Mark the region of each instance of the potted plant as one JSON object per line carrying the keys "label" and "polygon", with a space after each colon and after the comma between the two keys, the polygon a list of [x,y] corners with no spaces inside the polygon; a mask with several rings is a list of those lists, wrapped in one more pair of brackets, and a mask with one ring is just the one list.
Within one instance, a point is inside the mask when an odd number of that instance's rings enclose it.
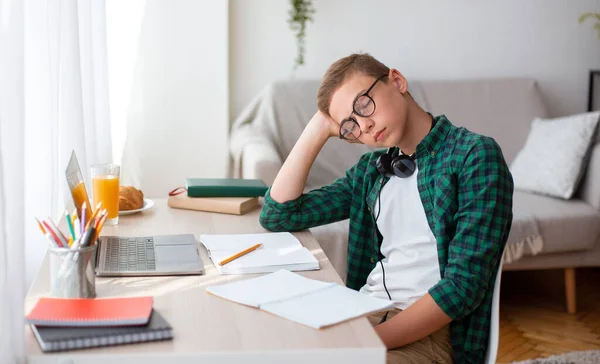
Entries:
{"label": "potted plant", "polygon": [[295,33],[297,44],[297,56],[294,63],[294,69],[295,69],[304,64],[305,40],[305,35],[306,25],[308,21],[313,21],[312,16],[315,11],[311,0],[290,0],[292,8],[290,9],[288,22],[290,27]]}
{"label": "potted plant", "polygon": [[595,19],[595,21],[594,28],[597,30],[599,39],[600,39],[600,13],[593,13],[590,12],[582,14],[579,18],[579,22],[582,23],[587,19],[590,18]]}

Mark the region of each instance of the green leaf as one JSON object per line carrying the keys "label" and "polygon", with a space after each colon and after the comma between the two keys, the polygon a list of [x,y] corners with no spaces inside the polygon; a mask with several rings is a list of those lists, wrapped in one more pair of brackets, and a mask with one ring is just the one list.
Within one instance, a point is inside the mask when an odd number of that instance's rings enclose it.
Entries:
{"label": "green leaf", "polygon": [[599,22],[600,20],[600,13],[594,13],[588,12],[586,13],[582,13],[584,14],[580,15],[579,20],[578,18],[579,23],[582,23],[587,19],[591,17],[596,18]]}
{"label": "green leaf", "polygon": [[583,23],[586,19],[592,15],[592,13],[585,13],[581,15],[578,20],[580,22],[578,23]]}
{"label": "green leaf", "polygon": [[294,70],[299,66],[304,64],[305,38],[306,23],[309,21],[313,21],[312,16],[315,12],[312,4],[312,0],[290,0],[291,6],[292,6],[288,13],[289,14],[288,23],[290,28],[295,34],[297,41],[297,56],[295,61]]}

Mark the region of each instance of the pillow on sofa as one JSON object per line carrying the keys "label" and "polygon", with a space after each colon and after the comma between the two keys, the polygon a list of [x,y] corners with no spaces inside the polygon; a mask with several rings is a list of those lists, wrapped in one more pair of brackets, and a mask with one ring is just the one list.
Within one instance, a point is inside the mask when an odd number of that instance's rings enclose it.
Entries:
{"label": "pillow on sofa", "polygon": [[535,119],[532,123],[531,129],[524,146],[519,152],[509,168],[513,176],[515,189],[519,189],[566,199],[571,198],[578,185],[587,165],[590,146],[595,139],[596,129],[600,116],[600,112],[593,112],[552,119]]}

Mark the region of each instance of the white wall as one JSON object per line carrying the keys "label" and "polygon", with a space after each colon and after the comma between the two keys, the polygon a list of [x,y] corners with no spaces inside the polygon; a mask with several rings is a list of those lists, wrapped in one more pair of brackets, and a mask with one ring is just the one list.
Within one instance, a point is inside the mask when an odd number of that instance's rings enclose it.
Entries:
{"label": "white wall", "polygon": [[316,14],[312,23],[308,23],[305,65],[293,75],[291,71],[296,52],[294,36],[287,24],[289,1],[273,0],[230,0],[230,61],[231,117],[237,116],[243,107],[269,82],[290,77],[305,78],[320,78],[332,62],[353,52],[367,51],[390,67],[398,68],[409,80],[483,78],[521,76],[532,77],[538,80],[546,103],[552,115],[563,115],[585,111],[587,106],[588,72],[590,68],[600,69],[600,41],[590,19],[584,24],[577,23],[580,13],[591,11],[600,12],[600,0],[527,0],[479,1],[462,0],[442,1],[380,0],[337,0],[315,1]]}
{"label": "white wall", "polygon": [[228,109],[228,1],[168,0],[106,0],[109,73],[109,89],[113,138],[113,155],[115,162],[122,165],[122,184],[134,184],[150,197],[165,197],[169,190],[183,185],[186,177],[220,177],[225,175],[227,155]]}

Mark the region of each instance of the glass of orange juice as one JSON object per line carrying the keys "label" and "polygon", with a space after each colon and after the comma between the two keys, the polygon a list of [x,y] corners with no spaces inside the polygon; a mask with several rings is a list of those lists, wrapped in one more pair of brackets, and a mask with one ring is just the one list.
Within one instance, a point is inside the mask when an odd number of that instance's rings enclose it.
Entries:
{"label": "glass of orange juice", "polygon": [[106,209],[108,215],[104,225],[115,225],[118,223],[119,201],[120,169],[119,165],[109,164],[98,164],[91,166],[93,205],[97,206],[98,202],[102,202],[102,209]]}

